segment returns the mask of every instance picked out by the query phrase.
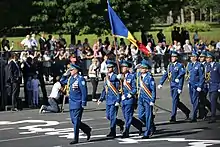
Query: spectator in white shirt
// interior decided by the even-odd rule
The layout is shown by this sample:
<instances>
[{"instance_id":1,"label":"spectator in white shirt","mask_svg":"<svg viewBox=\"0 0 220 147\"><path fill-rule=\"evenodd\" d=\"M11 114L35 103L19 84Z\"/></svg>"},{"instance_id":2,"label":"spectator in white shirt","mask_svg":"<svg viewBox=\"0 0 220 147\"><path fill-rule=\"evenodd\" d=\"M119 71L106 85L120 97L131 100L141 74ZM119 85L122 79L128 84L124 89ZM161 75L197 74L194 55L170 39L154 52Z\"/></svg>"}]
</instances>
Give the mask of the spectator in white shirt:
<instances>
[{"instance_id":1,"label":"spectator in white shirt","mask_svg":"<svg viewBox=\"0 0 220 147\"><path fill-rule=\"evenodd\" d=\"M132 60L135 66L137 65L138 55L138 50L132 43L130 47L131 51Z\"/></svg>"},{"instance_id":2,"label":"spectator in white shirt","mask_svg":"<svg viewBox=\"0 0 220 147\"><path fill-rule=\"evenodd\" d=\"M94 58L92 59L92 63L89 68L88 74L92 84L93 89L92 96L92 101L97 102L98 98L97 100L96 93L98 84L99 78L98 80L99 70L99 64L98 59Z\"/></svg>"},{"instance_id":3,"label":"spectator in white shirt","mask_svg":"<svg viewBox=\"0 0 220 147\"><path fill-rule=\"evenodd\" d=\"M192 51L192 46L190 44L189 40L186 40L185 43L185 45L183 45L183 49L184 53L191 53Z\"/></svg>"},{"instance_id":4,"label":"spectator in white shirt","mask_svg":"<svg viewBox=\"0 0 220 147\"><path fill-rule=\"evenodd\" d=\"M30 36L31 35L27 35L25 39L23 39L21 43L22 47L24 47L26 49L32 49L31 41Z\"/></svg>"},{"instance_id":5,"label":"spectator in white shirt","mask_svg":"<svg viewBox=\"0 0 220 147\"><path fill-rule=\"evenodd\" d=\"M107 68L106 62L108 58L107 56L104 56L104 60L101 64L101 66L100 71L102 80L104 80L104 78L106 75L108 71Z\"/></svg>"},{"instance_id":6,"label":"spectator in white shirt","mask_svg":"<svg viewBox=\"0 0 220 147\"><path fill-rule=\"evenodd\" d=\"M56 113L59 112L58 100L59 100L61 92L62 87L60 82L58 81L60 81L60 77L56 77L56 83L53 85L51 93L49 97L48 96L48 101L49 105L47 107L46 105L42 105L39 111L39 113L42 113L44 111L48 112L52 112Z\"/></svg>"},{"instance_id":7,"label":"spectator in white shirt","mask_svg":"<svg viewBox=\"0 0 220 147\"><path fill-rule=\"evenodd\" d=\"M155 62L155 71L156 69L155 73L160 73L161 69L162 58L164 54L164 50L162 48L162 43L158 43L158 45L156 47L156 54L154 58Z\"/></svg>"},{"instance_id":8,"label":"spectator in white shirt","mask_svg":"<svg viewBox=\"0 0 220 147\"><path fill-rule=\"evenodd\" d=\"M31 39L30 38L31 45L33 50L36 50L38 46L37 40L35 38L35 34L32 34Z\"/></svg>"},{"instance_id":9,"label":"spectator in white shirt","mask_svg":"<svg viewBox=\"0 0 220 147\"><path fill-rule=\"evenodd\" d=\"M220 48L220 39L219 41L216 45L216 49L219 50Z\"/></svg>"}]
</instances>

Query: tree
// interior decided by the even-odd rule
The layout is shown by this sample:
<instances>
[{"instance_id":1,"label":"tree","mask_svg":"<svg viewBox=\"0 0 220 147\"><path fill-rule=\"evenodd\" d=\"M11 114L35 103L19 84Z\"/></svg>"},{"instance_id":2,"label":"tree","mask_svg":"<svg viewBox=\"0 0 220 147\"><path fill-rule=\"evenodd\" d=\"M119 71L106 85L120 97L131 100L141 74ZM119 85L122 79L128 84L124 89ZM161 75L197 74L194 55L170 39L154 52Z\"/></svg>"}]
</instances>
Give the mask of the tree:
<instances>
[{"instance_id":1,"label":"tree","mask_svg":"<svg viewBox=\"0 0 220 147\"><path fill-rule=\"evenodd\" d=\"M32 7L32 2L29 0L22 0L22 2L17 0L1 0L0 3L0 8L1 6L0 13L0 17L2 21L1 20L0 26L0 30L7 30L13 28L11 27L20 26L22 25L25 26L29 25L29 21L32 14L34 10L34 9L30 8Z\"/></svg>"}]
</instances>

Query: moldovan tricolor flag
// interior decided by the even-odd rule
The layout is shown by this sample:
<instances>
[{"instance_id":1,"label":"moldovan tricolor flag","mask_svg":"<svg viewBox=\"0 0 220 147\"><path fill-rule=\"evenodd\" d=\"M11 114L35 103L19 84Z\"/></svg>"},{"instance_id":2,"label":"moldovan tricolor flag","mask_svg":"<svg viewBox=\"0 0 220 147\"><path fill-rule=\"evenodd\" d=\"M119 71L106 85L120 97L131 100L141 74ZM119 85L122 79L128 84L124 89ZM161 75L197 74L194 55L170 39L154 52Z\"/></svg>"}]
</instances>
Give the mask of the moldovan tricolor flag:
<instances>
[{"instance_id":1,"label":"moldovan tricolor flag","mask_svg":"<svg viewBox=\"0 0 220 147\"><path fill-rule=\"evenodd\" d=\"M120 18L119 18L115 12L111 7L109 3L109 0L107 1L108 5L108 10L109 18L111 26L112 34L115 36L123 38L126 38L133 44L141 51L146 55L149 56L151 51L146 48L143 44L134 38L127 28L123 23Z\"/></svg>"}]
</instances>

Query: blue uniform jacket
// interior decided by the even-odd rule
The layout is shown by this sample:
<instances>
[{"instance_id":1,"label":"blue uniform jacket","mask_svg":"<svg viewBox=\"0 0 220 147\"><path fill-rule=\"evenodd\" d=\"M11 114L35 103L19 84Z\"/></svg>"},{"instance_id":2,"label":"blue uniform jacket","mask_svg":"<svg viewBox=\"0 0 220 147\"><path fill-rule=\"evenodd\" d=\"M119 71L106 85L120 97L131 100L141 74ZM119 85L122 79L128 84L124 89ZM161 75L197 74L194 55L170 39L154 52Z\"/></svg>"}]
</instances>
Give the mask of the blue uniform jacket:
<instances>
[{"instance_id":1,"label":"blue uniform jacket","mask_svg":"<svg viewBox=\"0 0 220 147\"><path fill-rule=\"evenodd\" d=\"M201 87L199 88L203 89L205 80L205 75L204 66L203 64L199 62L195 62L194 64L192 63L188 63L187 68L187 70L186 68L188 75L189 73L189 83L192 87L196 89L197 87Z\"/></svg>"},{"instance_id":2,"label":"blue uniform jacket","mask_svg":"<svg viewBox=\"0 0 220 147\"><path fill-rule=\"evenodd\" d=\"M78 109L83 107L81 106L86 106L87 102L87 88L85 79L82 76L78 75L76 77L70 76L71 77L65 76L63 76L60 81L62 83L60 84L66 85L69 89L69 106L70 110L74 109Z\"/></svg>"},{"instance_id":3,"label":"blue uniform jacket","mask_svg":"<svg viewBox=\"0 0 220 147\"><path fill-rule=\"evenodd\" d=\"M168 66L167 72L165 72L160 81L160 84L163 85L163 83L167 80L165 79L169 78L171 89L176 88L182 90L184 82L184 80L185 70L182 64L177 62L175 63L170 63ZM176 80L174 79L179 79L179 82L178 83L174 81Z\"/></svg>"},{"instance_id":4,"label":"blue uniform jacket","mask_svg":"<svg viewBox=\"0 0 220 147\"><path fill-rule=\"evenodd\" d=\"M156 97L156 86L155 81L151 73L149 72L148 71L143 79L142 78L143 84L141 81L142 76L140 76L138 77L139 89L139 95L138 100L142 102L146 102L148 103L152 102L155 103ZM144 87L145 85L150 92L151 94L151 96L148 96L150 95L146 93L148 93L145 89Z\"/></svg>"},{"instance_id":5,"label":"blue uniform jacket","mask_svg":"<svg viewBox=\"0 0 220 147\"><path fill-rule=\"evenodd\" d=\"M211 92L218 91L220 88L220 64L216 62L214 62L213 67L211 63L209 64L208 64L207 68L207 72L210 72L210 79L208 83L209 85L209 92Z\"/></svg>"},{"instance_id":6,"label":"blue uniform jacket","mask_svg":"<svg viewBox=\"0 0 220 147\"><path fill-rule=\"evenodd\" d=\"M134 99L137 91L136 83L136 79L134 74L132 74L128 73L124 80L122 84L123 84L123 96L124 94L126 99L122 101L122 104L132 104L134 103ZM127 98L128 94L131 94L132 96L131 98Z\"/></svg>"},{"instance_id":7,"label":"blue uniform jacket","mask_svg":"<svg viewBox=\"0 0 220 147\"><path fill-rule=\"evenodd\" d=\"M99 100L102 101L105 99L106 99L106 104L108 105L112 105L116 103L116 102L120 103L119 87L119 80L117 79L117 75L113 73L109 79L107 78L105 78L104 85L104 87L102 91L101 96Z\"/></svg>"}]
</instances>

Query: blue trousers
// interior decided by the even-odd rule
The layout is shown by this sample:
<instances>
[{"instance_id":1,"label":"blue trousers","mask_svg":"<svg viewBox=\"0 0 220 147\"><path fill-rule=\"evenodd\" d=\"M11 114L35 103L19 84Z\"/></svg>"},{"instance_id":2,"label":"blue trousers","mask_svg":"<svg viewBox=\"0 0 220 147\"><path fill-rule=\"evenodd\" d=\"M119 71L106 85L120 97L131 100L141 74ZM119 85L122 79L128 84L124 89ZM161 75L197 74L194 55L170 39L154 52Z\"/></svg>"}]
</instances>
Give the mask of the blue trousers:
<instances>
[{"instance_id":1,"label":"blue trousers","mask_svg":"<svg viewBox=\"0 0 220 147\"><path fill-rule=\"evenodd\" d=\"M132 122L134 110L133 104L129 105L122 105L122 110L125 121L125 126L126 130L129 130Z\"/></svg>"},{"instance_id":2,"label":"blue trousers","mask_svg":"<svg viewBox=\"0 0 220 147\"><path fill-rule=\"evenodd\" d=\"M83 108L79 108L81 109L74 109L70 110L70 114L71 120L73 124L74 130L74 140L78 142L79 138L79 129L80 129L86 134L88 134L91 130L91 128L86 124L82 122L81 121L83 110Z\"/></svg>"},{"instance_id":3,"label":"blue trousers","mask_svg":"<svg viewBox=\"0 0 220 147\"><path fill-rule=\"evenodd\" d=\"M211 103L211 117L215 119L216 115L217 100L218 100L220 93L216 91L217 92L211 92L210 91L209 96Z\"/></svg>"},{"instance_id":4,"label":"blue trousers","mask_svg":"<svg viewBox=\"0 0 220 147\"><path fill-rule=\"evenodd\" d=\"M198 108L199 102L199 92L194 88L190 85L189 86L189 93L191 101L192 107L193 105L192 119L197 119Z\"/></svg>"},{"instance_id":5,"label":"blue trousers","mask_svg":"<svg viewBox=\"0 0 220 147\"><path fill-rule=\"evenodd\" d=\"M54 98L49 98L48 100L49 106L47 106L46 105L45 110L51 112L55 112L55 113L59 112L59 109L58 104L55 100Z\"/></svg>"},{"instance_id":6,"label":"blue trousers","mask_svg":"<svg viewBox=\"0 0 220 147\"><path fill-rule=\"evenodd\" d=\"M38 98L39 100L38 96L39 98L39 91L33 91L33 105L36 105L34 106L38 105L39 101Z\"/></svg>"},{"instance_id":7,"label":"blue trousers","mask_svg":"<svg viewBox=\"0 0 220 147\"><path fill-rule=\"evenodd\" d=\"M141 102L138 103L138 116L141 121L145 123L146 129L145 134L144 132L144 136L149 136L151 133L153 126L154 123L152 122L153 118L152 120L153 112L153 107L151 106L146 102L141 101Z\"/></svg>"},{"instance_id":8,"label":"blue trousers","mask_svg":"<svg viewBox=\"0 0 220 147\"><path fill-rule=\"evenodd\" d=\"M171 118L175 118L174 119L176 118L177 108L178 108L187 115L188 113L189 115L190 111L182 102L181 103L179 98L178 89L176 88L172 88L174 89L171 89L172 104L172 109Z\"/></svg>"},{"instance_id":9,"label":"blue trousers","mask_svg":"<svg viewBox=\"0 0 220 147\"><path fill-rule=\"evenodd\" d=\"M117 108L114 104L112 105L106 105L106 117L109 121L110 119L110 125L111 133L116 134L116 126L117 120L118 106Z\"/></svg>"}]
</instances>

